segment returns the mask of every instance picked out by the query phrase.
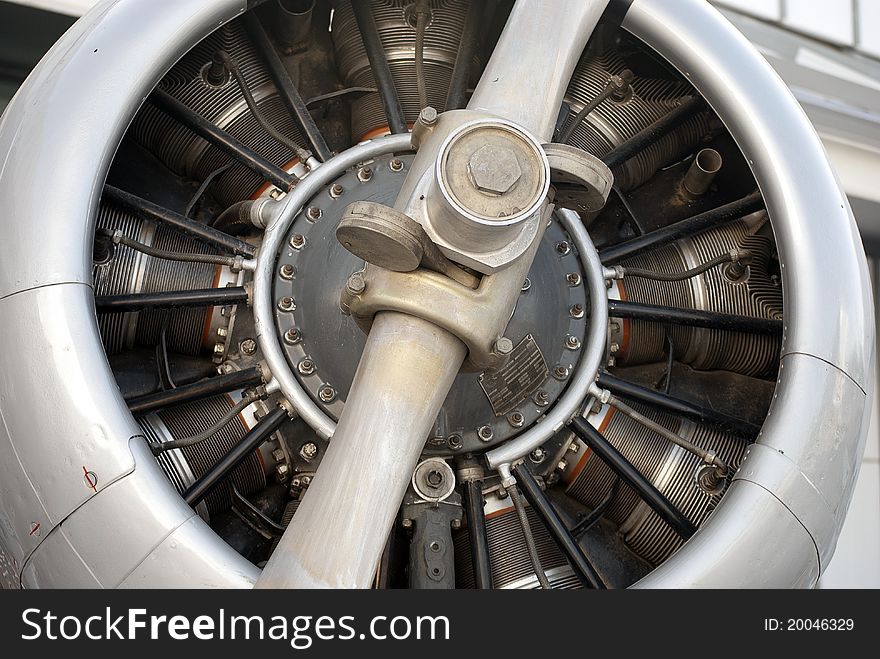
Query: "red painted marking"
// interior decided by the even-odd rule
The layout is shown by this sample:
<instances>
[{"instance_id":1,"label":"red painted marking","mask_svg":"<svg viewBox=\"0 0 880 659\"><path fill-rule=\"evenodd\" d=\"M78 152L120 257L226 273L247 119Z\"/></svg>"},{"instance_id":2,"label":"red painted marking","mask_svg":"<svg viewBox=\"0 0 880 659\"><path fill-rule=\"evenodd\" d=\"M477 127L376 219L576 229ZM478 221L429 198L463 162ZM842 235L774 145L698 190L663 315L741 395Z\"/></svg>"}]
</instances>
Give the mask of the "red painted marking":
<instances>
[{"instance_id":1,"label":"red painted marking","mask_svg":"<svg viewBox=\"0 0 880 659\"><path fill-rule=\"evenodd\" d=\"M35 534L40 528L41 524L39 523L35 523L32 527L32 528L29 534L31 536Z\"/></svg>"},{"instance_id":2,"label":"red painted marking","mask_svg":"<svg viewBox=\"0 0 880 659\"><path fill-rule=\"evenodd\" d=\"M83 464L84 477L86 482L91 489L95 492L97 492L96 486L97 482L96 478L93 479L93 474L89 472L87 468Z\"/></svg>"}]
</instances>

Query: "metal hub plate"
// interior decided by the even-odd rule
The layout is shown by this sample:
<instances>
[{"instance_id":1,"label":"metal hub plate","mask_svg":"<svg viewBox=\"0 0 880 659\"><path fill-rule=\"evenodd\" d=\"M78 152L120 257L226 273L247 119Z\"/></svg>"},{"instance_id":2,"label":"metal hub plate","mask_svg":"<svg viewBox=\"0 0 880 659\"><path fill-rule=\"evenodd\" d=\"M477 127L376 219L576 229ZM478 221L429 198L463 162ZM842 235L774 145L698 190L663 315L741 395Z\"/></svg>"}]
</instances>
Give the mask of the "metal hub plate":
<instances>
[{"instance_id":1,"label":"metal hub plate","mask_svg":"<svg viewBox=\"0 0 880 659\"><path fill-rule=\"evenodd\" d=\"M408 156L382 157L347 172L308 203L294 221L276 265L274 291L276 324L289 364L307 392L328 415L338 420L366 340L355 321L340 309L340 293L351 274L364 268L364 262L347 251L335 238L336 228L346 206L355 201L367 200L392 206L414 157ZM527 341L532 377L524 379L526 389L516 392L516 406L494 407L483 383L494 380L498 373L462 373L457 378L425 448L428 455L447 455L484 451L528 429L550 408L565 388L579 358L586 327L583 310L587 307L581 267L574 246L560 225L553 220L548 228L505 335L517 346ZM536 350L546 363L546 377L534 378ZM403 168L395 172L391 160L403 162Z\"/></svg>"}]
</instances>

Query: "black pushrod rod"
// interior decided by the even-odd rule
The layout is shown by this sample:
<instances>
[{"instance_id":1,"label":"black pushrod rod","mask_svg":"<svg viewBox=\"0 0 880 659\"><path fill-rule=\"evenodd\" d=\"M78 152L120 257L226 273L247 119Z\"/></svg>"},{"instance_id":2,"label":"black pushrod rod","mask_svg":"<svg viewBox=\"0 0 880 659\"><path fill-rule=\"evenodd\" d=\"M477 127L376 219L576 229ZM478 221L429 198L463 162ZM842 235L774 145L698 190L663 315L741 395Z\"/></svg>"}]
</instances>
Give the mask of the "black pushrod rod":
<instances>
[{"instance_id":1,"label":"black pushrod rod","mask_svg":"<svg viewBox=\"0 0 880 659\"><path fill-rule=\"evenodd\" d=\"M563 521L530 472L521 462L512 469L515 478L526 499L541 519L579 578L585 586L603 590L606 586Z\"/></svg>"},{"instance_id":2,"label":"black pushrod rod","mask_svg":"<svg viewBox=\"0 0 880 659\"><path fill-rule=\"evenodd\" d=\"M621 260L670 243L681 238L699 233L715 227L735 221L764 208L763 197L759 191L754 191L748 195L732 202L679 221L662 228L600 250L599 255L603 264L614 264Z\"/></svg>"},{"instance_id":3,"label":"black pushrod rod","mask_svg":"<svg viewBox=\"0 0 880 659\"><path fill-rule=\"evenodd\" d=\"M761 427L748 421L736 418L689 401L624 380L606 372L600 372L597 383L601 387L610 391L614 394L652 406L674 414L679 414L694 420L743 437L750 440L754 439L760 431Z\"/></svg>"},{"instance_id":4,"label":"black pushrod rod","mask_svg":"<svg viewBox=\"0 0 880 659\"><path fill-rule=\"evenodd\" d=\"M460 109L465 107L467 91L473 67L473 63L479 42L479 30L484 12L484 4L479 2L470 2L468 8L457 55L450 81L450 87L447 95L446 110Z\"/></svg>"},{"instance_id":5,"label":"black pushrod rod","mask_svg":"<svg viewBox=\"0 0 880 659\"><path fill-rule=\"evenodd\" d=\"M232 305L248 302L248 295L245 287L229 287L223 288L195 289L191 290L103 296L95 297L97 313L113 313L137 311L151 309L163 309L187 307L206 307Z\"/></svg>"},{"instance_id":6,"label":"black pushrod rod","mask_svg":"<svg viewBox=\"0 0 880 659\"><path fill-rule=\"evenodd\" d=\"M386 56L385 50L380 37L374 16L371 9L371 3L360 0L351 0L351 4L363 41L369 61L383 105L389 127L392 133L405 133L409 130Z\"/></svg>"},{"instance_id":7,"label":"black pushrod rod","mask_svg":"<svg viewBox=\"0 0 880 659\"><path fill-rule=\"evenodd\" d=\"M610 317L629 319L721 330L772 335L781 335L784 323L779 320L713 312L691 309L684 309L636 302L608 300L608 313Z\"/></svg>"},{"instance_id":8,"label":"black pushrod rod","mask_svg":"<svg viewBox=\"0 0 880 659\"><path fill-rule=\"evenodd\" d=\"M261 22L253 12L247 12L243 18L245 27L261 58L266 65L273 82L282 100L302 130L312 150L319 160L325 162L333 156L323 135L309 112L301 95Z\"/></svg>"},{"instance_id":9,"label":"black pushrod rod","mask_svg":"<svg viewBox=\"0 0 880 659\"><path fill-rule=\"evenodd\" d=\"M274 433L288 417L287 412L279 407L271 411L264 417L225 455L221 459L190 486L183 494L184 500L191 506L197 505L211 490L215 486L235 469L245 459Z\"/></svg>"},{"instance_id":10,"label":"black pushrod rod","mask_svg":"<svg viewBox=\"0 0 880 659\"><path fill-rule=\"evenodd\" d=\"M665 115L607 153L601 160L612 170L621 165L667 135L703 110L705 105L701 96L692 96L683 100L672 110Z\"/></svg>"},{"instance_id":11,"label":"black pushrod rod","mask_svg":"<svg viewBox=\"0 0 880 659\"><path fill-rule=\"evenodd\" d=\"M493 587L489 554L488 538L485 517L484 503L481 481L477 480L465 481L463 490L465 510L467 519L469 542L474 574L475 585L477 589L492 589Z\"/></svg>"},{"instance_id":12,"label":"black pushrod rod","mask_svg":"<svg viewBox=\"0 0 880 659\"><path fill-rule=\"evenodd\" d=\"M645 477L595 428L583 418L575 417L568 426L602 461L645 501L647 505L681 537L686 540L696 532L696 528L675 505L671 502Z\"/></svg>"},{"instance_id":13,"label":"black pushrod rod","mask_svg":"<svg viewBox=\"0 0 880 659\"><path fill-rule=\"evenodd\" d=\"M255 386L263 383L262 373L259 367L253 367L226 374L207 378L175 388L130 398L126 401L130 411L135 415L142 415L172 406L203 400L214 396Z\"/></svg>"},{"instance_id":14,"label":"black pushrod rod","mask_svg":"<svg viewBox=\"0 0 880 659\"><path fill-rule=\"evenodd\" d=\"M181 123L197 135L286 192L290 191L295 181L294 177L225 131L209 121L163 90L155 89L149 98L150 102L162 111Z\"/></svg>"},{"instance_id":15,"label":"black pushrod rod","mask_svg":"<svg viewBox=\"0 0 880 659\"><path fill-rule=\"evenodd\" d=\"M224 251L247 256L255 256L257 247L214 228L190 219L180 214L154 203L108 184L104 188L104 196L131 212L140 219L157 222L173 228L214 246Z\"/></svg>"}]
</instances>

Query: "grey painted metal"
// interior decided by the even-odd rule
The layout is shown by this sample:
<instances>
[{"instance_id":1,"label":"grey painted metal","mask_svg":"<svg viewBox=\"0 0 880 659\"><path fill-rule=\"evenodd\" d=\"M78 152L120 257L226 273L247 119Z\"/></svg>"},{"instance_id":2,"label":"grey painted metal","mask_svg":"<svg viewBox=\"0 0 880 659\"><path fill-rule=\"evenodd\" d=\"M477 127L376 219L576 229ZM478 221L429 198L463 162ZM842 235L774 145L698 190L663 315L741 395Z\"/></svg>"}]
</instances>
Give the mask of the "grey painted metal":
<instances>
[{"instance_id":1,"label":"grey painted metal","mask_svg":"<svg viewBox=\"0 0 880 659\"><path fill-rule=\"evenodd\" d=\"M336 156L326 163L316 168L281 201L276 216L270 223L265 232L254 273L254 285L253 305L256 335L273 379L299 416L322 438L329 438L335 430L335 423L313 400L302 387L286 360L274 322L274 306L272 292L275 263L278 252L282 249L287 232L294 219L308 201L347 169L374 157L398 151L406 151L411 149L409 134L398 134L384 137L357 145Z\"/></svg>"},{"instance_id":2,"label":"grey painted metal","mask_svg":"<svg viewBox=\"0 0 880 659\"><path fill-rule=\"evenodd\" d=\"M257 583L257 587L366 588L373 582L378 562L402 500L432 426L465 357L466 347L455 336L424 320L394 312L383 312L376 316L337 429L313 481Z\"/></svg>"},{"instance_id":3,"label":"grey painted metal","mask_svg":"<svg viewBox=\"0 0 880 659\"><path fill-rule=\"evenodd\" d=\"M1 563L13 565L13 581L27 563L22 579L27 585L116 585L124 575L151 563L156 587L205 583L204 578L219 566L230 567L212 577L217 585L247 586L255 573L203 523L194 521L157 465L138 459L139 429L127 409L108 366L97 329L91 280L91 255L95 213L110 163L125 130L145 97L177 59L217 27L245 10L246 0L163 0L148 3L137 0L104 1L78 23L54 46L24 84L0 121L0 200L7 214L0 233L0 334L5 339L0 349L0 545ZM101 509L101 527L112 529L121 542L138 545L140 552L105 555L100 533L90 542L72 532L80 515ZM181 561L189 570L179 580L163 569L160 547L186 523L188 541L163 558ZM137 486L141 495L136 504L115 493ZM39 183L52 171L51 194Z\"/></svg>"},{"instance_id":4,"label":"grey painted metal","mask_svg":"<svg viewBox=\"0 0 880 659\"><path fill-rule=\"evenodd\" d=\"M589 293L591 311L588 332L582 350L582 355L565 393L543 420L521 435L486 454L487 463L493 468L511 464L543 444L578 413L596 380L606 351L608 318L607 295L603 268L596 250L578 214L574 211L562 209L558 212L558 216L568 232L579 253Z\"/></svg>"},{"instance_id":5,"label":"grey painted metal","mask_svg":"<svg viewBox=\"0 0 880 659\"><path fill-rule=\"evenodd\" d=\"M813 128L785 85L747 41L706 2L673 0L636 0L625 17L624 27L647 42L688 77L722 119L747 158L765 198L780 252L786 308L782 363L777 391L763 432L721 505L699 532L669 561L640 582L640 586L812 586L831 555L853 487L866 432L875 363L873 305L865 258L849 206ZM786 557L784 564L770 556L766 542L772 533L774 555Z\"/></svg>"}]
</instances>

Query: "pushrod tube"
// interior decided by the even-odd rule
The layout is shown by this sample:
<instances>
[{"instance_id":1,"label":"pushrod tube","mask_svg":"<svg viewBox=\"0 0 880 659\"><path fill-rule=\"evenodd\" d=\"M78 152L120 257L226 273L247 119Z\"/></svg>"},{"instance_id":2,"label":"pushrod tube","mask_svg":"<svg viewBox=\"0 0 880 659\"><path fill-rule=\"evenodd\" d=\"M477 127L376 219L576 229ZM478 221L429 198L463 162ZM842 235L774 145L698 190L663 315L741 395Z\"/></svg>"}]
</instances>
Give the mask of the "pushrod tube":
<instances>
[{"instance_id":1,"label":"pushrod tube","mask_svg":"<svg viewBox=\"0 0 880 659\"><path fill-rule=\"evenodd\" d=\"M583 418L577 417L570 423L569 428L583 441L629 486L680 536L687 541L696 531L695 526L645 477L595 428Z\"/></svg>"},{"instance_id":2,"label":"pushrod tube","mask_svg":"<svg viewBox=\"0 0 880 659\"><path fill-rule=\"evenodd\" d=\"M209 378L175 388L131 398L126 401L131 412L135 415L142 415L174 405L178 405L205 399L217 395L262 384L263 377L259 366Z\"/></svg>"},{"instance_id":3,"label":"pushrod tube","mask_svg":"<svg viewBox=\"0 0 880 659\"><path fill-rule=\"evenodd\" d=\"M487 530L485 520L484 500L481 481L475 479L464 482L463 493L463 501L467 518L467 529L473 567L475 585L477 589L493 589L490 561Z\"/></svg>"},{"instance_id":4,"label":"pushrod tube","mask_svg":"<svg viewBox=\"0 0 880 659\"><path fill-rule=\"evenodd\" d=\"M577 576L586 587L598 589L605 589L605 584L588 559L531 473L523 464L519 463L511 469L526 499L538 515L565 556Z\"/></svg>"}]
</instances>

